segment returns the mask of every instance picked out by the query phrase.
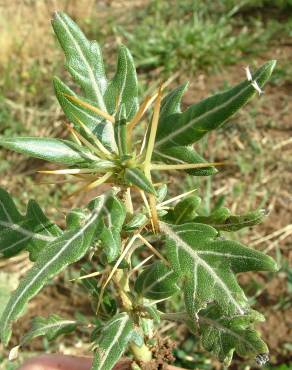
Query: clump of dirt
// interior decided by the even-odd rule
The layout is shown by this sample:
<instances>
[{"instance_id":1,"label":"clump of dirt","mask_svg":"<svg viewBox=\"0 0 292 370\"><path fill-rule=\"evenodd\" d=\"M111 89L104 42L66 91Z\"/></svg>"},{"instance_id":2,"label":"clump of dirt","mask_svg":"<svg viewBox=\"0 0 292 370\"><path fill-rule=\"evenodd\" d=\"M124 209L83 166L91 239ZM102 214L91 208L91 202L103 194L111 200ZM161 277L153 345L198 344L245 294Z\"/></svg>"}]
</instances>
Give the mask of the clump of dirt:
<instances>
[{"instance_id":1,"label":"clump of dirt","mask_svg":"<svg viewBox=\"0 0 292 370\"><path fill-rule=\"evenodd\" d=\"M142 370L165 370L169 369L167 364L172 363L176 360L175 359L173 355L173 350L176 346L176 343L172 340L169 338L165 338L159 337L158 336L156 345L152 348L153 359L154 360L149 363L142 366Z\"/></svg>"}]
</instances>

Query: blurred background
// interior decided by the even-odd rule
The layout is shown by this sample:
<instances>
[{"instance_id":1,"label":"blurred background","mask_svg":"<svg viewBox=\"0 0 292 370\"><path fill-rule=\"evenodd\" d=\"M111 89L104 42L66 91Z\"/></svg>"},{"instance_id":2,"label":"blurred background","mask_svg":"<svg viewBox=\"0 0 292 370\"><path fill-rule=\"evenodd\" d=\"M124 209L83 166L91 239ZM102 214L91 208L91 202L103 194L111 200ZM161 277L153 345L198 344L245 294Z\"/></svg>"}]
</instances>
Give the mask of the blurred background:
<instances>
[{"instance_id":1,"label":"blurred background","mask_svg":"<svg viewBox=\"0 0 292 370\"><path fill-rule=\"evenodd\" d=\"M76 20L89 38L98 40L101 44L109 75L113 72L116 61L117 44L124 42L133 54L139 74L141 97L164 80L172 76L173 86L189 80L190 87L183 100L184 107L246 78L244 69L248 64L252 70L268 59L277 59L278 63L270 83L266 86L264 95L256 98L220 130L208 136L197 149L210 161L232 161L235 165L223 169L213 178L185 178L179 173L173 178L171 192L184 191L197 187L207 211L214 202L224 199L234 213L245 212L258 208L266 208L270 213L263 224L233 236L253 247L266 251L275 257L282 269L276 274L247 274L240 279L254 307L266 316L266 322L258 326L271 351L271 369L284 370L292 369L291 357L292 349L292 269L291 264L292 216L292 0L133 0L129 1L59 0L0 0L0 134L6 136L41 136L66 137L64 117L53 93L52 78L55 74L72 84L64 69L64 57L49 25L54 10L63 10ZM61 226L64 221L62 211L73 205L66 197L72 190L72 184L43 184L42 178L35 171L45 164L1 149L0 156L0 185L12 193L21 209L25 210L25 205L30 198L36 199L49 216L54 218ZM57 312L68 317L87 314L89 302L78 286L72 285L65 273L50 285L32 302L26 315L17 325L13 340L14 344L29 326L30 317ZM222 366L201 350L196 337L186 334L183 327L168 326L160 327L161 332L175 338L178 346L174 350L178 365L191 369L221 369ZM76 354L86 353L88 345L79 332L80 340L72 336L52 344L39 339L27 346L21 355L25 357L43 350L49 352L60 351ZM1 302L29 267L26 257L21 256L8 261L0 260L0 311ZM7 352L0 346L0 369L11 370L18 366L6 361ZM232 369L255 369L254 364L236 358ZM77 198L75 205L83 201Z\"/></svg>"}]
</instances>

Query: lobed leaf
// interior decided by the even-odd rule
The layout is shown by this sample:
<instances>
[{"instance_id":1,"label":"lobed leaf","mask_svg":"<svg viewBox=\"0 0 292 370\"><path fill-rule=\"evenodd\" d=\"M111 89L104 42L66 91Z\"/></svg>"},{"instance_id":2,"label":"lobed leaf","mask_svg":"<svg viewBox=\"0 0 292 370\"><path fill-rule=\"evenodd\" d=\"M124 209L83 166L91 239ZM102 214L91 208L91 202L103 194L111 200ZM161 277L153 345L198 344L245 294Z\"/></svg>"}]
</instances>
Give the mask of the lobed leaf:
<instances>
[{"instance_id":1,"label":"lobed leaf","mask_svg":"<svg viewBox=\"0 0 292 370\"><path fill-rule=\"evenodd\" d=\"M132 338L134 326L131 319L127 313L121 313L114 316L111 320L107 322L105 326L102 330L99 338L97 342L97 346L95 352L92 370L111 370L120 358L125 350L129 342Z\"/></svg>"},{"instance_id":2,"label":"lobed leaf","mask_svg":"<svg viewBox=\"0 0 292 370\"><path fill-rule=\"evenodd\" d=\"M89 41L74 21L63 12L56 12L52 21L52 25L59 42L64 51L66 58L66 67L72 76L82 89L86 98L95 103L101 110L106 111L106 107L104 101L103 96L107 87L107 83L101 51L97 41Z\"/></svg>"},{"instance_id":3,"label":"lobed leaf","mask_svg":"<svg viewBox=\"0 0 292 370\"><path fill-rule=\"evenodd\" d=\"M241 215L232 215L230 211L226 207L222 207L212 212L210 216L199 216L194 218L194 222L204 223L210 225L218 230L225 231L237 231L246 227L250 227L258 224L262 222L267 213L265 210L258 210L254 211Z\"/></svg>"},{"instance_id":4,"label":"lobed leaf","mask_svg":"<svg viewBox=\"0 0 292 370\"><path fill-rule=\"evenodd\" d=\"M252 310L242 315L236 315L229 317L222 312L217 305L209 305L211 306L204 310L200 314L199 322L201 337L201 342L203 346L207 351L211 352L228 367L230 364L235 351L239 356L253 358L257 359L257 357L268 353L268 348L264 341L260 338L260 334L254 329L254 324L259 321L264 321L264 317L257 312Z\"/></svg>"},{"instance_id":5,"label":"lobed leaf","mask_svg":"<svg viewBox=\"0 0 292 370\"><path fill-rule=\"evenodd\" d=\"M37 260L33 267L29 270L12 295L6 307L0 320L0 333L2 342L6 345L9 341L11 334L11 328L12 322L19 318L25 310L27 304L42 288L48 281L59 273L67 266L77 261L83 257L90 246L95 234L98 219L102 210L106 197L102 196L86 221L82 226L74 229L70 229L55 239L44 249L40 252Z\"/></svg>"},{"instance_id":6,"label":"lobed leaf","mask_svg":"<svg viewBox=\"0 0 292 370\"><path fill-rule=\"evenodd\" d=\"M182 200L175 206L174 211L174 223L176 224L180 224L188 222L193 220L197 214L197 210L200 205L201 201L201 198L197 196L191 196Z\"/></svg>"},{"instance_id":7,"label":"lobed leaf","mask_svg":"<svg viewBox=\"0 0 292 370\"><path fill-rule=\"evenodd\" d=\"M62 233L58 226L48 220L36 202L31 200L28 204L25 216L19 213L13 200L9 193L0 188L0 255L7 258L15 255L23 250L29 251L31 260L35 260L41 250L54 240L54 239L62 234Z\"/></svg>"},{"instance_id":8,"label":"lobed leaf","mask_svg":"<svg viewBox=\"0 0 292 370\"><path fill-rule=\"evenodd\" d=\"M47 318L41 317L37 317L33 318L32 322L32 326L30 330L21 338L20 343L21 346L26 343L31 342L31 340L35 338L40 336L44 336L50 341L56 338L61 335L70 333L75 330L77 325L77 321L73 320L65 319L61 318L59 315L53 314Z\"/></svg>"},{"instance_id":9,"label":"lobed leaf","mask_svg":"<svg viewBox=\"0 0 292 370\"><path fill-rule=\"evenodd\" d=\"M156 300L167 298L171 296L177 292L178 288L176 284L176 277L173 271L169 267L165 266L162 262L159 261L154 263L145 269L138 277L135 283L135 289L137 293L144 297L149 299Z\"/></svg>"},{"instance_id":10,"label":"lobed leaf","mask_svg":"<svg viewBox=\"0 0 292 370\"><path fill-rule=\"evenodd\" d=\"M217 94L189 107L186 111L172 114L159 121L156 139L155 149L168 146L183 146L191 144L199 140L210 131L219 127L229 118L235 113L257 93L251 81L246 80L233 88L222 93ZM258 69L253 76L253 81L256 81L261 89L270 76L277 62L273 60L268 62Z\"/></svg>"},{"instance_id":11,"label":"lobed leaf","mask_svg":"<svg viewBox=\"0 0 292 370\"><path fill-rule=\"evenodd\" d=\"M258 251L248 248L237 242L226 240L222 240L218 238L218 232L210 226L196 223L188 223L181 225L172 225L164 223L160 223L160 228L166 237L166 245L167 255L174 271L184 281L183 288L185 299L186 308L191 317L196 317L199 311L205 307L210 302L216 302L224 314L244 314L247 307L247 300L242 290L236 280L235 274L240 272L265 270L274 272L277 268L276 264L272 258Z\"/></svg>"},{"instance_id":12,"label":"lobed leaf","mask_svg":"<svg viewBox=\"0 0 292 370\"><path fill-rule=\"evenodd\" d=\"M124 104L125 110L125 118L128 122L134 116L138 109L138 84L135 66L132 56L130 52L125 45L121 45L119 50L117 66L115 75L108 85L104 95L105 102L109 113L114 114L118 111L120 106Z\"/></svg>"},{"instance_id":13,"label":"lobed leaf","mask_svg":"<svg viewBox=\"0 0 292 370\"><path fill-rule=\"evenodd\" d=\"M51 162L68 165L73 165L91 163L96 159L90 152L83 147L76 144L70 141L52 138L26 137L16 137L12 138L4 138L0 139L0 145L7 149L9 149L19 153Z\"/></svg>"},{"instance_id":14,"label":"lobed leaf","mask_svg":"<svg viewBox=\"0 0 292 370\"><path fill-rule=\"evenodd\" d=\"M159 121L164 122L165 119L171 115L176 113L180 113L181 111L181 102L183 95L187 89L188 85L188 82L181 85L173 90L162 99L161 105Z\"/></svg>"},{"instance_id":15,"label":"lobed leaf","mask_svg":"<svg viewBox=\"0 0 292 370\"><path fill-rule=\"evenodd\" d=\"M120 252L121 244L121 238L120 234L123 226L126 215L126 211L124 206L122 202L116 197L112 195L109 195L104 205L99 218L98 223L98 238L105 253L107 257L108 262L114 261L118 256ZM90 205L91 208L97 202L99 198L97 200L92 202Z\"/></svg>"},{"instance_id":16,"label":"lobed leaf","mask_svg":"<svg viewBox=\"0 0 292 370\"><path fill-rule=\"evenodd\" d=\"M80 126L80 121L98 138L103 145L112 151L115 151L115 147L114 132L112 123L108 121L97 113L83 105L79 104L74 100L68 98L68 96L77 97L80 102L87 103L95 107L95 104L78 95L62 82L59 78L55 77L53 81L56 96L68 120L74 125L74 129L81 133L87 140L91 141L91 139L84 129Z\"/></svg>"}]
</instances>

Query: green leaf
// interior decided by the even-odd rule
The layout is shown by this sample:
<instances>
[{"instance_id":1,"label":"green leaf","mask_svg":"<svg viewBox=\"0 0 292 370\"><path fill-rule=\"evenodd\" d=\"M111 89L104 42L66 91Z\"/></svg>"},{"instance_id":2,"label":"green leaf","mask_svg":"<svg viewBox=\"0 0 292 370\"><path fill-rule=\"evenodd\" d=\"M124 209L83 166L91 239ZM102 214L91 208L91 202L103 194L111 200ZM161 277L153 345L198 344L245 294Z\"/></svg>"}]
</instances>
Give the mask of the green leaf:
<instances>
[{"instance_id":1,"label":"green leaf","mask_svg":"<svg viewBox=\"0 0 292 370\"><path fill-rule=\"evenodd\" d=\"M148 219L147 216L141 213L135 213L132 218L128 223L124 225L123 229L127 232L132 232L138 229L147 223Z\"/></svg>"},{"instance_id":2,"label":"green leaf","mask_svg":"<svg viewBox=\"0 0 292 370\"><path fill-rule=\"evenodd\" d=\"M48 220L36 202L31 200L28 204L25 216L19 213L13 200L9 194L4 190L0 188L0 255L7 258L15 255L21 251L26 250L30 252L30 258L34 261L37 257L39 252L56 238L62 234L61 230L55 224Z\"/></svg>"},{"instance_id":3,"label":"green leaf","mask_svg":"<svg viewBox=\"0 0 292 370\"><path fill-rule=\"evenodd\" d=\"M66 67L73 77L83 90L85 97L91 101L96 103L101 110L106 111L106 107L104 101L103 96L107 87L107 82L105 74L102 56L100 48L96 41L89 41L77 25L64 12L56 12L52 24L53 28L62 48L63 48L66 58Z\"/></svg>"},{"instance_id":4,"label":"green leaf","mask_svg":"<svg viewBox=\"0 0 292 370\"><path fill-rule=\"evenodd\" d=\"M183 287L185 298L186 308L191 317L195 318L198 312L207 305L207 303L215 301L220 307L225 314L244 314L247 306L247 300L242 290L236 280L235 274L240 272L249 271L258 271L262 270L275 271L277 268L276 264L272 258L258 251L248 248L237 242L229 240L221 240L218 236L218 232L210 226L196 223L189 223L181 225L172 225L164 223L160 223L160 229L166 236L166 245L167 255L173 269L176 273L183 281Z\"/></svg>"},{"instance_id":5,"label":"green leaf","mask_svg":"<svg viewBox=\"0 0 292 370\"><path fill-rule=\"evenodd\" d=\"M171 146L182 146L191 144L201 139L206 133L219 127L229 118L235 113L257 93L251 82L246 80L233 88L222 93L217 94L189 107L184 113L175 113L166 117L159 122L156 139L156 148ZM266 63L254 73L253 80L255 80L261 89L270 76L277 62L273 60Z\"/></svg>"},{"instance_id":6,"label":"green leaf","mask_svg":"<svg viewBox=\"0 0 292 370\"><path fill-rule=\"evenodd\" d=\"M73 208L75 209L70 210L66 216L66 223L67 229L74 229L82 226L88 217L90 212L88 209L77 208Z\"/></svg>"},{"instance_id":7,"label":"green leaf","mask_svg":"<svg viewBox=\"0 0 292 370\"><path fill-rule=\"evenodd\" d=\"M14 293L12 294L10 299L0 320L0 333L3 344L7 344L11 335L11 328L12 322L19 318L25 310L27 304L42 288L49 280L55 276L70 264L74 263L83 257L90 246L96 231L97 226L97 222L106 199L106 196L101 196L99 200L97 207L93 210L83 226L68 230L54 240L45 248L40 252L37 260L33 267L29 270Z\"/></svg>"},{"instance_id":8,"label":"green leaf","mask_svg":"<svg viewBox=\"0 0 292 370\"><path fill-rule=\"evenodd\" d=\"M122 202L116 197L112 195L109 195L104 205L99 217L98 226L98 238L105 253L107 257L108 262L114 261L118 256L120 252L121 244L121 237L120 235L122 228L126 215L126 211L124 206ZM91 207L97 202L99 198L95 201L89 206Z\"/></svg>"},{"instance_id":9,"label":"green leaf","mask_svg":"<svg viewBox=\"0 0 292 370\"><path fill-rule=\"evenodd\" d=\"M142 190L146 191L147 193L156 194L155 189L152 184L141 170L137 168L126 168L125 171L124 178L126 181L128 183L136 186Z\"/></svg>"},{"instance_id":10,"label":"green leaf","mask_svg":"<svg viewBox=\"0 0 292 370\"><path fill-rule=\"evenodd\" d=\"M174 211L175 222L176 224L180 224L188 222L193 220L197 214L197 210L200 205L201 201L201 198L197 196L191 196L186 198L181 201L175 206Z\"/></svg>"},{"instance_id":11,"label":"green leaf","mask_svg":"<svg viewBox=\"0 0 292 370\"><path fill-rule=\"evenodd\" d=\"M83 164L88 162L92 163L96 158L86 149L70 141L52 138L26 137L16 137L12 138L0 138L0 145L6 148L22 154L28 155L37 158L51 162L69 165Z\"/></svg>"},{"instance_id":12,"label":"green leaf","mask_svg":"<svg viewBox=\"0 0 292 370\"><path fill-rule=\"evenodd\" d=\"M262 222L264 218L267 214L266 210L258 210L254 211L241 215L231 215L231 212L226 207L222 207L212 212L210 216L199 216L194 219L194 222L204 223L210 225L218 230L225 231L237 231L246 227L250 227L258 224Z\"/></svg>"},{"instance_id":13,"label":"green leaf","mask_svg":"<svg viewBox=\"0 0 292 370\"><path fill-rule=\"evenodd\" d=\"M109 149L115 152L115 147L114 132L112 123L106 120L95 112L81 105L76 103L76 101L70 99L66 96L73 96L78 98L82 102L88 103L94 106L96 105L92 102L90 102L78 95L74 92L59 79L56 76L53 81L56 96L68 120L74 125L74 129L81 133L87 140L91 141L90 137L81 127L79 122L81 122L88 127L91 132L99 139L101 143Z\"/></svg>"},{"instance_id":14,"label":"green leaf","mask_svg":"<svg viewBox=\"0 0 292 370\"><path fill-rule=\"evenodd\" d=\"M119 51L116 73L112 80L109 83L105 93L104 97L109 113L113 114L118 111L120 106L124 104L125 110L125 117L128 121L134 116L138 109L138 84L135 66L134 62L129 50L123 45L121 45Z\"/></svg>"},{"instance_id":15,"label":"green leaf","mask_svg":"<svg viewBox=\"0 0 292 370\"><path fill-rule=\"evenodd\" d=\"M150 317L152 321L153 319L153 323L158 324L160 323L160 313L158 309L157 310L156 305L151 305L151 306L146 304L143 308L147 313L149 317Z\"/></svg>"},{"instance_id":16,"label":"green leaf","mask_svg":"<svg viewBox=\"0 0 292 370\"><path fill-rule=\"evenodd\" d=\"M95 352L92 370L111 370L120 358L125 350L130 340L131 340L134 327L133 323L127 313L122 313L115 316L109 321L106 324L102 330L99 338L97 342L97 346Z\"/></svg>"},{"instance_id":17,"label":"green leaf","mask_svg":"<svg viewBox=\"0 0 292 370\"><path fill-rule=\"evenodd\" d=\"M163 201L167 195L168 189L166 184L161 185L156 191L157 195L157 202L159 203L163 202Z\"/></svg>"},{"instance_id":18,"label":"green leaf","mask_svg":"<svg viewBox=\"0 0 292 370\"><path fill-rule=\"evenodd\" d=\"M206 163L208 162L195 151L192 147L180 146L174 146L172 147L163 147L155 150L153 158L167 164L191 164ZM185 170L189 175L198 176L209 176L217 173L219 171L214 167L207 167L205 168L198 168Z\"/></svg>"},{"instance_id":19,"label":"green leaf","mask_svg":"<svg viewBox=\"0 0 292 370\"><path fill-rule=\"evenodd\" d=\"M178 288L176 284L176 277L173 271L168 267L159 261L154 263L150 266L145 269L138 277L135 283L135 289L137 293L144 297L149 299L156 300L167 298L171 296L177 292Z\"/></svg>"},{"instance_id":20,"label":"green leaf","mask_svg":"<svg viewBox=\"0 0 292 370\"><path fill-rule=\"evenodd\" d=\"M21 346L26 343L31 342L31 340L35 338L40 336L44 336L50 341L54 339L63 334L67 334L75 330L77 325L77 321L73 320L64 319L54 313L47 318L41 317L37 317L33 318L32 322L32 326L30 330L21 338L20 343Z\"/></svg>"},{"instance_id":21,"label":"green leaf","mask_svg":"<svg viewBox=\"0 0 292 370\"><path fill-rule=\"evenodd\" d=\"M180 113L181 111L181 100L188 86L188 82L181 85L173 90L167 95L162 99L160 114L159 121L164 122L165 119L171 115L175 113Z\"/></svg>"},{"instance_id":22,"label":"green leaf","mask_svg":"<svg viewBox=\"0 0 292 370\"><path fill-rule=\"evenodd\" d=\"M256 358L260 355L267 354L268 350L267 346L261 338L259 333L254 329L254 324L259 321L264 321L264 317L257 312L252 310L243 315L236 315L229 317L224 314L217 305L212 305L201 312L199 320L201 337L201 343L206 350L213 353L220 361L224 362L226 366L229 366L235 351L241 357Z\"/></svg>"},{"instance_id":23,"label":"green leaf","mask_svg":"<svg viewBox=\"0 0 292 370\"><path fill-rule=\"evenodd\" d=\"M118 150L120 157L124 156L122 155L127 155L128 151L127 146L127 123L125 119L119 119L115 124L114 131L115 135L115 139Z\"/></svg>"}]
</instances>

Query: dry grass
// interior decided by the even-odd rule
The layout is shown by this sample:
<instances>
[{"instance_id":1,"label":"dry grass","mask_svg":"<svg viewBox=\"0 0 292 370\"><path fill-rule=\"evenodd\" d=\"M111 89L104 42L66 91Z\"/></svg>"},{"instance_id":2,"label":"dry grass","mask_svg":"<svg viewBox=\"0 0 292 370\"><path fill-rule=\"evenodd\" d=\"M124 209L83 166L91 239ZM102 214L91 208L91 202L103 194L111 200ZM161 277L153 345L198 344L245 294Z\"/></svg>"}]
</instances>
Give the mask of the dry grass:
<instances>
[{"instance_id":1,"label":"dry grass","mask_svg":"<svg viewBox=\"0 0 292 370\"><path fill-rule=\"evenodd\" d=\"M82 19L87 19L94 14L94 0L85 0L81 1L73 0L59 0L47 1L43 0L33 1L23 1L13 0L11 1L5 1L0 7L0 28L1 26L0 41L1 47L0 62L2 67L12 63L17 59L22 61L24 68L26 63L36 58L38 59L40 64L45 64L51 60L54 56L53 51L48 54L47 48L52 46L54 40L51 35L49 23L49 19L52 17L52 13L57 10L63 10L69 13L73 16L77 16Z\"/></svg>"}]
</instances>

